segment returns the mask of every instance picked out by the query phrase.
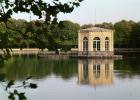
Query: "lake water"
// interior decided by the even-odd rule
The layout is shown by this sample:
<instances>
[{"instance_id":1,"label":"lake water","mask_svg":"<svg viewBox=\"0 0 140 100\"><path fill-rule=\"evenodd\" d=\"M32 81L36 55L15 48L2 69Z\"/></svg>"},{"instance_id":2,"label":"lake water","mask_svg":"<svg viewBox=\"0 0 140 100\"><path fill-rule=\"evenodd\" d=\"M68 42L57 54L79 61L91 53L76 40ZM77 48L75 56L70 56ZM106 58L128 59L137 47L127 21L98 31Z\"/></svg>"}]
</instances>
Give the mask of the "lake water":
<instances>
[{"instance_id":1,"label":"lake water","mask_svg":"<svg viewBox=\"0 0 140 100\"><path fill-rule=\"evenodd\" d=\"M60 60L53 60L41 59L36 57L22 56L18 56L10 59L5 63L5 65L0 67L0 75L5 74L5 78L7 81L10 80L14 80L16 81L15 85L19 85L27 76L32 76L32 79L28 81L37 84L38 88L34 89L25 88L18 88L18 92L19 91L25 92L26 97L30 100L140 100L140 59L115 60L78 60L74 59ZM6 83L1 81L0 86L0 100L8 100L8 96L9 94L5 91L5 87Z\"/></svg>"}]
</instances>

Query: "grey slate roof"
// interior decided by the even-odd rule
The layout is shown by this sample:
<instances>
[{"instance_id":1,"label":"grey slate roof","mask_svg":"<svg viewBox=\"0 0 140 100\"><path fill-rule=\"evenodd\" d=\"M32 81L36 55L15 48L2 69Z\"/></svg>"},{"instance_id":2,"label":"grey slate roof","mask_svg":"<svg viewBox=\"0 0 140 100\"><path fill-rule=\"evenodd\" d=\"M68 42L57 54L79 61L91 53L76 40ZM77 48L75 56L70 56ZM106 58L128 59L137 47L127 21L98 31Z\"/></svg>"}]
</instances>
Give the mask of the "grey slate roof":
<instances>
[{"instance_id":1,"label":"grey slate roof","mask_svg":"<svg viewBox=\"0 0 140 100\"><path fill-rule=\"evenodd\" d=\"M103 32L114 31L112 30L103 28L95 27L90 27L92 28L88 28L79 30L79 32Z\"/></svg>"}]
</instances>

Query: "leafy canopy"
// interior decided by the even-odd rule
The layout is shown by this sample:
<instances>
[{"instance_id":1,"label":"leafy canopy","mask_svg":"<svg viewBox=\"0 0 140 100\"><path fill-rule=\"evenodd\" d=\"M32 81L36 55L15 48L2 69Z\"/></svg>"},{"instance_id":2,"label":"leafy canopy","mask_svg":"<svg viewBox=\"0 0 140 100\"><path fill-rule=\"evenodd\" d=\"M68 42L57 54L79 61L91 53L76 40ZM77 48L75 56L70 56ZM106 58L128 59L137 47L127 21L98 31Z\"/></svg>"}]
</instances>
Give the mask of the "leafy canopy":
<instances>
[{"instance_id":1,"label":"leafy canopy","mask_svg":"<svg viewBox=\"0 0 140 100\"><path fill-rule=\"evenodd\" d=\"M10 17L11 19L11 15L14 13L23 12L28 13L32 13L40 18L46 17L45 18L46 21L49 25L52 21L53 22L55 23L57 20L57 14L61 12L64 13L69 13L73 11L75 7L78 7L83 0L72 0L68 2L62 2L59 0L52 0L52 2L48 3L44 1L46 0L0 0L0 22L2 21L6 22Z\"/></svg>"}]
</instances>

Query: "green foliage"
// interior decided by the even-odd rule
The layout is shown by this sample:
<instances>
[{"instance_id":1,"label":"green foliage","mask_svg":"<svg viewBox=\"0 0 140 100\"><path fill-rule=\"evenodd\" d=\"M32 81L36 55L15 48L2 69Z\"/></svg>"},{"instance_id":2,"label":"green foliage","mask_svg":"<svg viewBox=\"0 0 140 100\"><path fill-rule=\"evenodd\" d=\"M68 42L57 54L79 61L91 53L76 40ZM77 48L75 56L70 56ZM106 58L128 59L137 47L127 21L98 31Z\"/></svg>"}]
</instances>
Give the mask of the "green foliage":
<instances>
[{"instance_id":1,"label":"green foliage","mask_svg":"<svg viewBox=\"0 0 140 100\"><path fill-rule=\"evenodd\" d=\"M39 20L28 22L24 21L26 20L21 20L9 19L7 23L8 24L4 24L3 22L3 26L8 25L7 26L8 28L5 27L5 30L0 30L1 34L1 35L0 39L2 40L0 43L0 47L3 48L12 48L16 47L20 48L27 47L35 47L43 49L46 47L51 50L55 50L59 48L61 48L65 51L70 50L71 47L75 45L77 45L77 37L78 39L77 33L80 28L80 25L76 23L71 22L67 20L65 21L60 21L58 25L46 25L43 20ZM2 26L2 25L0 25L1 28ZM16 31L15 29L16 26ZM7 32L7 37L6 35Z\"/></svg>"},{"instance_id":2,"label":"green foliage","mask_svg":"<svg viewBox=\"0 0 140 100\"><path fill-rule=\"evenodd\" d=\"M73 0L69 2L63 3L59 1L61 0L54 0L50 3L48 3L43 0L1 0L0 3L0 9L1 7L0 16L0 21L8 22L7 21L10 17L11 19L11 15L14 13L23 12L28 13L32 13L40 18L44 17L45 16L46 23L49 24L50 24L52 20L56 21L57 15L59 12L68 13L72 12L75 7L78 7L83 0Z\"/></svg>"},{"instance_id":3,"label":"green foliage","mask_svg":"<svg viewBox=\"0 0 140 100\"><path fill-rule=\"evenodd\" d=\"M10 57L10 48L15 46L18 47L22 48L26 46L27 44L27 48L30 44L33 44L39 48L43 49L48 43L48 39L47 38L50 33L55 25L57 25L57 17L58 13L62 12L63 13L71 13L74 9L74 8L79 6L81 1L84 1L82 0L73 0L69 2L65 2L63 3L59 0L54 0L50 3L48 3L43 0L0 0L0 49L3 54L1 52L0 57L0 63L4 61L4 59L6 59ZM45 18L45 19L44 23L43 23L39 21L27 23L26 21L22 20L18 20L10 19L14 12L15 13L20 13L18 12L31 13L32 13L40 18ZM14 89L14 92L9 92L9 96L8 98L12 100L15 100L15 95L19 97L19 100L25 100L26 98L24 94L24 92L19 93L17 89ZM32 83L28 83L27 85L25 80L22 85L25 89L26 87L33 88L37 88L37 85ZM15 83L13 80L8 82L6 87L6 91L10 91L10 89L14 84ZM0 82L4 80L2 76L0 74Z\"/></svg>"},{"instance_id":4,"label":"green foliage","mask_svg":"<svg viewBox=\"0 0 140 100\"><path fill-rule=\"evenodd\" d=\"M114 25L111 23L104 22L101 24L95 24L95 27L98 27L108 29L114 29Z\"/></svg>"},{"instance_id":5,"label":"green foliage","mask_svg":"<svg viewBox=\"0 0 140 100\"><path fill-rule=\"evenodd\" d=\"M123 21L118 22L114 24L115 32L115 44L118 45L122 45L124 47L128 47L129 43L130 43L131 37L130 37L132 33L133 27L133 26L135 23L136 22L121 20Z\"/></svg>"},{"instance_id":6,"label":"green foliage","mask_svg":"<svg viewBox=\"0 0 140 100\"><path fill-rule=\"evenodd\" d=\"M25 34L26 32L26 28L27 22L24 20L18 19L20 20L10 19L5 23L2 23L0 26L1 27L3 27L3 30L0 30L0 40L1 40L0 44L0 48L3 49L7 48L7 49L11 47L18 46L16 47L21 47L25 41L29 41L27 39L27 35Z\"/></svg>"},{"instance_id":7,"label":"green foliage","mask_svg":"<svg viewBox=\"0 0 140 100\"><path fill-rule=\"evenodd\" d=\"M0 38L2 42L0 42L0 48L5 48L18 47L22 48L24 47L28 47L31 45L42 49L46 47L48 43L48 35L50 32L50 31L54 29L55 25L57 25L57 14L61 12L64 13L69 13L73 11L75 7L78 7L83 0L72 0L68 2L63 2L63 3L59 0L53 0L53 1L49 3L45 1L41 0L1 0L0 3L0 25L1 23L0 30ZM17 12L32 13L40 18L45 18L45 21L33 21L29 23L23 20L20 20L10 19L14 12L15 13L19 13Z\"/></svg>"},{"instance_id":8,"label":"green foliage","mask_svg":"<svg viewBox=\"0 0 140 100\"><path fill-rule=\"evenodd\" d=\"M53 30L52 30L50 35L49 36L49 40L48 38L49 42L48 47L49 48L53 50L57 50L56 49L60 48L65 51L71 50L70 49L71 47L75 45L77 45L78 34L77 36L78 31L80 28L79 24L75 23L73 23L69 21L65 20L67 21L60 21L60 22L57 27ZM52 46L52 45L54 45L53 49Z\"/></svg>"},{"instance_id":9,"label":"green foliage","mask_svg":"<svg viewBox=\"0 0 140 100\"><path fill-rule=\"evenodd\" d=\"M48 43L48 38L47 40L48 32L48 27L45 23L44 25L44 21L40 20L35 20L37 21L32 21L28 23L26 28L28 33L28 36L26 37L30 37L27 39L30 41L26 41L28 42L26 43L32 47L33 46L34 48L34 46L42 49L45 48Z\"/></svg>"},{"instance_id":10,"label":"green foliage","mask_svg":"<svg viewBox=\"0 0 140 100\"><path fill-rule=\"evenodd\" d=\"M140 40L140 23L138 22L139 23L135 23L132 28L132 31L130 37L131 37L130 44L132 47L136 47L139 48L140 46L139 44Z\"/></svg>"},{"instance_id":11,"label":"green foliage","mask_svg":"<svg viewBox=\"0 0 140 100\"><path fill-rule=\"evenodd\" d=\"M94 25L92 24L85 24L81 26L81 29L84 29L94 27Z\"/></svg>"}]
</instances>

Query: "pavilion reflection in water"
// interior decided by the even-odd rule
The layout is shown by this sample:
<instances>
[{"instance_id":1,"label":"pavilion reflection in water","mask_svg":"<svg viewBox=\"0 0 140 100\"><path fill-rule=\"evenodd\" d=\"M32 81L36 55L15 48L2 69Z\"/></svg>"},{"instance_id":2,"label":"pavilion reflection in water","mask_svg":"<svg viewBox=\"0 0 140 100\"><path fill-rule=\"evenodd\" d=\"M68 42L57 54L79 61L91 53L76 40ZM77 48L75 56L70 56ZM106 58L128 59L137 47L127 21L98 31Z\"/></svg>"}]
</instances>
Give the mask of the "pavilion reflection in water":
<instances>
[{"instance_id":1,"label":"pavilion reflection in water","mask_svg":"<svg viewBox=\"0 0 140 100\"><path fill-rule=\"evenodd\" d=\"M113 83L113 73L114 61L112 60L101 60L97 59L99 60L87 59L89 60L83 59L85 60L78 60L78 83L81 84L89 84L94 86L99 85L108 85Z\"/></svg>"}]
</instances>

